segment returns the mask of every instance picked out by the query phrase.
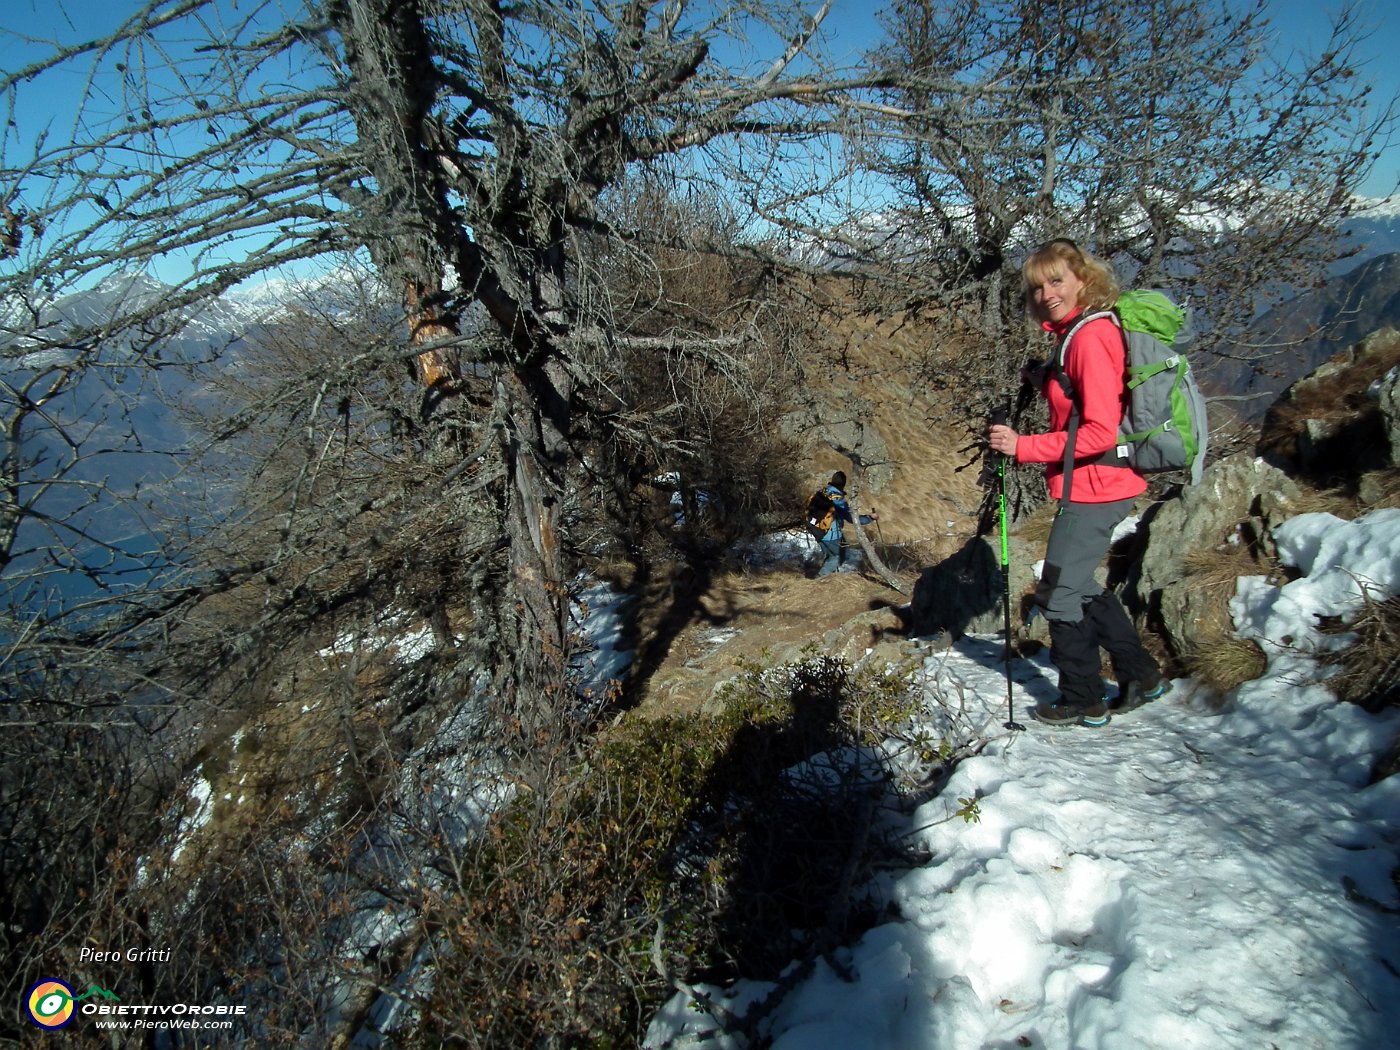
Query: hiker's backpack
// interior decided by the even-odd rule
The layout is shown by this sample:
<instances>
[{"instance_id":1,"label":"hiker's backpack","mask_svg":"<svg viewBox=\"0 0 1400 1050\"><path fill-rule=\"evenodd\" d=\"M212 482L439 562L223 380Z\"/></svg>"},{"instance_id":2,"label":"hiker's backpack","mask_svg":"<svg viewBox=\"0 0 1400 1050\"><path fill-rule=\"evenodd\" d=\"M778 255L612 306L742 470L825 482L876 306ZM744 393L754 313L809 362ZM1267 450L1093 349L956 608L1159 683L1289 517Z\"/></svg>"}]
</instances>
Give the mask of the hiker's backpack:
<instances>
[{"instance_id":1,"label":"hiker's backpack","mask_svg":"<svg viewBox=\"0 0 1400 1050\"><path fill-rule=\"evenodd\" d=\"M1160 291L1136 290L1122 293L1112 310L1087 314L1078 320L1058 346L1050 368L1072 405L1065 459L1065 501L1074 460L1073 450L1080 414L1070 381L1064 371L1064 356L1076 331L1088 322L1103 317L1112 318L1124 336L1127 402L1118 447L1106 453L1103 462L1124 463L1145 474L1170 470L1187 470L1192 485L1199 482L1203 471L1209 430L1205 401L1196 383L1187 355L1192 335L1187 312Z\"/></svg>"},{"instance_id":2,"label":"hiker's backpack","mask_svg":"<svg viewBox=\"0 0 1400 1050\"><path fill-rule=\"evenodd\" d=\"M805 517L808 528L814 537L822 540L831 528L835 513L835 504L823 487L814 492L806 502Z\"/></svg>"}]
</instances>

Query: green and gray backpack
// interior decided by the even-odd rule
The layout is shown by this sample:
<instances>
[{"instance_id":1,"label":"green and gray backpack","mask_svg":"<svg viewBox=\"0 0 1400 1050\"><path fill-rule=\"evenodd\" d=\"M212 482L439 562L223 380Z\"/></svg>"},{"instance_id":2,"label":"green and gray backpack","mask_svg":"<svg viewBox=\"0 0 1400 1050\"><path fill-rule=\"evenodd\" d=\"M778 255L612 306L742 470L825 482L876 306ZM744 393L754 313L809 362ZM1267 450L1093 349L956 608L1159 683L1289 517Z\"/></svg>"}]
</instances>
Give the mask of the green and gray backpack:
<instances>
[{"instance_id":1,"label":"green and gray backpack","mask_svg":"<svg viewBox=\"0 0 1400 1050\"><path fill-rule=\"evenodd\" d=\"M1192 337L1188 314L1161 291L1137 290L1122 293L1112 310L1085 314L1058 344L1050 369L1072 404L1065 460L1065 501L1074 460L1074 442L1080 415L1073 388L1064 371L1064 357L1077 330L1088 322L1105 316L1113 319L1124 336L1127 402L1118 446L1103 455L1101 462L1128 464L1143 474L1174 470L1187 471L1190 485L1199 483L1204 466L1209 427L1205 402L1190 367L1188 352Z\"/></svg>"}]
</instances>

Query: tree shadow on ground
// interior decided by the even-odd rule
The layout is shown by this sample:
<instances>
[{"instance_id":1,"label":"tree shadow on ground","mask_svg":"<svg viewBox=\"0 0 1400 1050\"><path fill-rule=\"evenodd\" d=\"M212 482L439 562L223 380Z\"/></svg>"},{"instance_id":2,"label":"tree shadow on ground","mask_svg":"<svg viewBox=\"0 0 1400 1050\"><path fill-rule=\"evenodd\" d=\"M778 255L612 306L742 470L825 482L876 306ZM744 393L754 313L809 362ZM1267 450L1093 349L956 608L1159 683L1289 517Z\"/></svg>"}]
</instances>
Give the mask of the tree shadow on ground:
<instances>
[{"instance_id":1,"label":"tree shadow on ground","mask_svg":"<svg viewBox=\"0 0 1400 1050\"><path fill-rule=\"evenodd\" d=\"M887 794L888 774L872 750L858 747L840 718L843 693L850 685L848 668L840 660L820 658L787 668L787 718L745 721L709 774L691 822L696 834L684 850L706 858L717 905L709 921L720 961L706 979L776 979L791 963L829 950L871 924L872 917L851 899L858 875L868 871L867 858L879 846L871 832L878 803Z\"/></svg>"}]
</instances>

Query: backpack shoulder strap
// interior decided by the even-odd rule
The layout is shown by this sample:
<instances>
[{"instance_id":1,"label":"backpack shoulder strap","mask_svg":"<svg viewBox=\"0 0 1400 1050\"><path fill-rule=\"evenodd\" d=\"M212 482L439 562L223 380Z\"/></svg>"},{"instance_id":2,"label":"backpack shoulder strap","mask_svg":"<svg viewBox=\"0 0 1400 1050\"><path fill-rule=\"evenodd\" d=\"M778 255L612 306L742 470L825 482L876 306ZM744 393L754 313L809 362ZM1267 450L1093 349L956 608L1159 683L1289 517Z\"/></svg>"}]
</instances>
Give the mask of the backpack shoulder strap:
<instances>
[{"instance_id":1,"label":"backpack shoulder strap","mask_svg":"<svg viewBox=\"0 0 1400 1050\"><path fill-rule=\"evenodd\" d=\"M1057 341L1055 350L1051 358L1051 371L1067 397L1073 403L1075 399L1075 390L1065 371L1065 364L1071 341L1080 329L1092 321L1104 318L1112 319L1122 334L1123 328L1122 320L1115 309L1084 314ZM1077 405L1071 410L1077 412Z\"/></svg>"},{"instance_id":2,"label":"backpack shoulder strap","mask_svg":"<svg viewBox=\"0 0 1400 1050\"><path fill-rule=\"evenodd\" d=\"M1065 369L1065 363L1071 341L1080 329L1092 321L1103 318L1111 318L1124 340L1125 356L1127 352L1126 340L1122 320L1115 308L1086 314L1077 320L1058 341L1051 362L1051 374L1070 403L1070 413L1066 428L1067 438L1062 464L1062 482L1061 509L1071 501L1073 471L1076 460L1076 439L1081 417L1081 413L1075 389ZM1120 457L1115 452L1111 457L1106 452L1100 461L1119 463Z\"/></svg>"}]
</instances>

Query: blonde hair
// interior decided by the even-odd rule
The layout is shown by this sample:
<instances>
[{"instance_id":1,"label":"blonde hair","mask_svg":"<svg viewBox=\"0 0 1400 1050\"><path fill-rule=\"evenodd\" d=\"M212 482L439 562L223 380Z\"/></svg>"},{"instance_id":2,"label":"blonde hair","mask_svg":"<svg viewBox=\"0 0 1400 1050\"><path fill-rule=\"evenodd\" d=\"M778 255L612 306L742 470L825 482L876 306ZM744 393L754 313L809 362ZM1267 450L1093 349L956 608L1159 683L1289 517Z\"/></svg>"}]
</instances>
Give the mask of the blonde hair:
<instances>
[{"instance_id":1,"label":"blonde hair","mask_svg":"<svg viewBox=\"0 0 1400 1050\"><path fill-rule=\"evenodd\" d=\"M1086 311L1111 309L1121 293L1116 278L1106 264L1081 249L1071 240L1060 238L1048 242L1027 258L1022 267L1023 291L1027 313L1033 318L1042 320L1035 303L1033 292L1055 274L1068 270L1085 285L1079 301Z\"/></svg>"}]
</instances>

